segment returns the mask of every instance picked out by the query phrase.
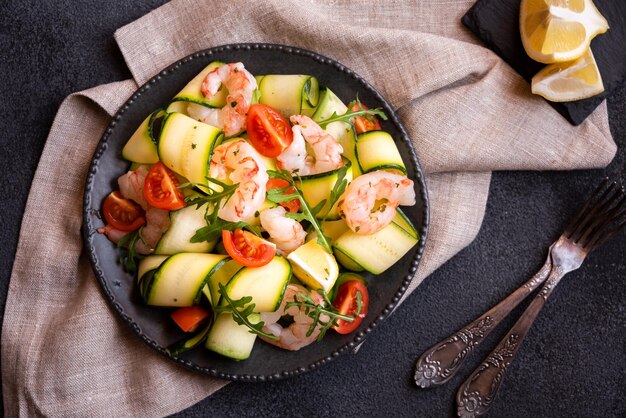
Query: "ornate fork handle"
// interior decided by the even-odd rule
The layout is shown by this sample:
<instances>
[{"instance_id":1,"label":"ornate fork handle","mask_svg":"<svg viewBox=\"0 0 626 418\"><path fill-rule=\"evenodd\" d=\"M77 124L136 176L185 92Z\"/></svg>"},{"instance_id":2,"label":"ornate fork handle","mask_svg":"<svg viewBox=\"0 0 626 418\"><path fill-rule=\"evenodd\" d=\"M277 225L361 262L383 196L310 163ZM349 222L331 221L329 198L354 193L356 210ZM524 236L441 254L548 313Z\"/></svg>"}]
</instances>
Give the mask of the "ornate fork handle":
<instances>
[{"instance_id":1,"label":"ornate fork handle","mask_svg":"<svg viewBox=\"0 0 626 418\"><path fill-rule=\"evenodd\" d=\"M551 258L549 254L544 265L532 278L502 301L477 319L446 339L438 343L423 353L416 363L415 381L418 386L426 388L445 383L456 373L467 356L497 325L505 317L523 300L541 284L545 281L552 267Z\"/></svg>"},{"instance_id":2,"label":"ornate fork handle","mask_svg":"<svg viewBox=\"0 0 626 418\"><path fill-rule=\"evenodd\" d=\"M564 274L564 269L559 265L555 264L546 282L539 293L535 297L524 313L508 333L486 359L461 386L457 394L457 412L459 417L466 418L480 416L487 412L491 405L503 380L506 370L511 363L515 354L538 314L545 304L547 299Z\"/></svg>"}]
</instances>

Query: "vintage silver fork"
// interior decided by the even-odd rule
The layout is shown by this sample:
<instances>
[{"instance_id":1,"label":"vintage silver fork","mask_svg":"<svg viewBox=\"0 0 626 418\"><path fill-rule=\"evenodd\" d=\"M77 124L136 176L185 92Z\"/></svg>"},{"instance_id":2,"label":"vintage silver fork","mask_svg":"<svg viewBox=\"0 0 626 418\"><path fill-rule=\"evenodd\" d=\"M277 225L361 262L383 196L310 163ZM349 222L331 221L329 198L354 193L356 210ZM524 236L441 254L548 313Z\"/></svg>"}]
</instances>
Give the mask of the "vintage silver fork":
<instances>
[{"instance_id":1,"label":"vintage silver fork","mask_svg":"<svg viewBox=\"0 0 626 418\"><path fill-rule=\"evenodd\" d=\"M496 326L516 306L544 282L544 286L517 322L496 348L463 384L457 394L457 411L460 417L472 417L484 414L489 408L499 388L507 368L534 320L557 284L565 274L579 268L585 258L590 252L621 231L626 225L626 220L621 220L626 214L624 188L605 179L586 202L565 231L551 247L546 261L537 274L496 306L456 333L427 350L417 361L415 379L417 385L425 388L445 383L456 373L467 356Z\"/></svg>"}]
</instances>

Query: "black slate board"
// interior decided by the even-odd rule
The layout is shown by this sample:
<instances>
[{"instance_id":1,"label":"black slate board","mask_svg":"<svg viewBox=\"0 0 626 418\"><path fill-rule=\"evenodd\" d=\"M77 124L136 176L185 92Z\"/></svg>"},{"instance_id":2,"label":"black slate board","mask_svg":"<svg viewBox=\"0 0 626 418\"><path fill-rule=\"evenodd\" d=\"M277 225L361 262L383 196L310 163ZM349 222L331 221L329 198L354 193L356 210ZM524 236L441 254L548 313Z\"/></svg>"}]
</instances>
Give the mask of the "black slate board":
<instances>
[{"instance_id":1,"label":"black slate board","mask_svg":"<svg viewBox=\"0 0 626 418\"><path fill-rule=\"evenodd\" d=\"M574 125L581 124L605 98L626 79L626 0L595 0L594 3L609 23L610 29L604 34L598 35L590 44L603 79L605 92L591 98L572 102L558 103L550 103L554 108ZM520 0L478 0L462 19L463 23L483 41L486 45L503 59L528 81L545 65L528 58L523 47L519 33L519 14Z\"/></svg>"}]
</instances>

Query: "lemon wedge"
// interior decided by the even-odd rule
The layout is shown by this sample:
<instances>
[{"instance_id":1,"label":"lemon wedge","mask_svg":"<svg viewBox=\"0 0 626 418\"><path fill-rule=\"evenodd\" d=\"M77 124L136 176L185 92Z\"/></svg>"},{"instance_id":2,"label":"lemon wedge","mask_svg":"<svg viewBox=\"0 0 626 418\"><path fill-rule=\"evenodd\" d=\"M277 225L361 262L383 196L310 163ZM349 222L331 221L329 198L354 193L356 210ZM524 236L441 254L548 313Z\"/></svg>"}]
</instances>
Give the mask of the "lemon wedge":
<instances>
[{"instance_id":1,"label":"lemon wedge","mask_svg":"<svg viewBox=\"0 0 626 418\"><path fill-rule=\"evenodd\" d=\"M540 95L549 100L555 102L573 101L591 97L604 91L603 82L594 57L590 49L585 52L583 56L576 60L568 62L551 64L545 67L532 78L532 93Z\"/></svg>"},{"instance_id":2,"label":"lemon wedge","mask_svg":"<svg viewBox=\"0 0 626 418\"><path fill-rule=\"evenodd\" d=\"M589 47L591 41L595 36L608 31L608 24L606 20L600 13L591 0L522 0L520 8L520 32L523 45L527 53L532 59L544 63L551 63L571 61L581 57Z\"/></svg>"},{"instance_id":3,"label":"lemon wedge","mask_svg":"<svg viewBox=\"0 0 626 418\"><path fill-rule=\"evenodd\" d=\"M325 292L329 292L332 288L339 274L339 270L338 265L333 255L326 252L316 239L312 239L289 254L287 258L293 268L293 272L300 281L313 289L317 289L322 288Z\"/></svg>"}]
</instances>

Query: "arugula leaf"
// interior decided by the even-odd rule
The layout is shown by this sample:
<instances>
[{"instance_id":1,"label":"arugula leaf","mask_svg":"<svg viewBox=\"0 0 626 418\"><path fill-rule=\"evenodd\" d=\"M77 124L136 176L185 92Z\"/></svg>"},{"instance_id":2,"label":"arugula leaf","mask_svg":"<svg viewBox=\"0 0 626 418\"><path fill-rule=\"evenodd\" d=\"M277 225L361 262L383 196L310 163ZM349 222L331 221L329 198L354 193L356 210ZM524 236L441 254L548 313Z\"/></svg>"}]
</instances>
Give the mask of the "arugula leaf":
<instances>
[{"instance_id":1,"label":"arugula leaf","mask_svg":"<svg viewBox=\"0 0 626 418\"><path fill-rule=\"evenodd\" d=\"M348 184L348 181L345 177L350 166L344 165L338 170L337 175L337 180L334 185L330 193L329 200L328 210L324 216L323 221L325 221L330 211L335 204L344 193Z\"/></svg>"},{"instance_id":2,"label":"arugula leaf","mask_svg":"<svg viewBox=\"0 0 626 418\"><path fill-rule=\"evenodd\" d=\"M219 238L223 230L233 231L238 228L245 229L253 233L257 236L261 237L261 232L259 228L242 221L236 222L226 221L220 218L217 218L205 227L199 228L190 240L191 243L196 243L206 241L210 242Z\"/></svg>"},{"instance_id":3,"label":"arugula leaf","mask_svg":"<svg viewBox=\"0 0 626 418\"><path fill-rule=\"evenodd\" d=\"M328 124L339 121L350 123L353 117L358 116L368 117L377 116L383 120L387 120L388 119L382 108L367 109L363 109L361 105L360 108L361 109L353 111L348 109L345 113L340 115L335 112L327 119L316 123L324 129Z\"/></svg>"},{"instance_id":4,"label":"arugula leaf","mask_svg":"<svg viewBox=\"0 0 626 418\"><path fill-rule=\"evenodd\" d=\"M317 338L318 342L324 337L327 330L334 326L338 325L338 320L341 319L348 322L352 322L358 316L363 305L360 301L360 292L357 290L357 303L358 309L354 316L344 315L340 313L332 304L326 292L322 289L317 289L317 292L324 298L324 304L317 304L309 295L298 292L294 297L294 301L286 303L285 310L293 306L297 307L313 320L307 332L306 336L310 336L319 325L320 333ZM323 320L322 315L328 316L328 320Z\"/></svg>"},{"instance_id":5,"label":"arugula leaf","mask_svg":"<svg viewBox=\"0 0 626 418\"><path fill-rule=\"evenodd\" d=\"M207 226L198 229L190 240L191 244L205 241L211 242L219 238L223 230L227 230L232 231L238 228L246 229L258 236L262 236L260 229L245 222L231 222L218 218L218 208L222 207L222 201L230 199L239 186L239 183L230 185L222 182L216 179L207 177L208 185L188 182L180 185L179 188L184 188L201 186L209 189L210 194L197 194L188 196L184 199L188 205L196 205L196 210L206 204L206 209L205 218ZM211 186L211 184L217 185L221 190Z\"/></svg>"},{"instance_id":6,"label":"arugula leaf","mask_svg":"<svg viewBox=\"0 0 626 418\"><path fill-rule=\"evenodd\" d=\"M357 94L356 99L351 102L347 105L350 110L355 105L357 105L358 109L361 110L365 110ZM374 117L371 115L365 115L361 116L363 117L371 122L374 122ZM354 124L355 123L351 122L353 126Z\"/></svg>"},{"instance_id":7,"label":"arugula leaf","mask_svg":"<svg viewBox=\"0 0 626 418\"><path fill-rule=\"evenodd\" d=\"M230 312L233 318L237 324L246 326L249 328L249 332L272 339L279 339L279 337L267 332L263 331L265 324L262 320L257 323L252 323L248 317L254 312L255 304L249 302L253 301L250 295L237 300L232 300L227 293L225 286L219 282L219 292L228 305L214 307L215 313Z\"/></svg>"},{"instance_id":8,"label":"arugula leaf","mask_svg":"<svg viewBox=\"0 0 626 418\"><path fill-rule=\"evenodd\" d=\"M136 253L136 244L139 239L145 244L146 244L140 233L144 227L142 227L134 231L123 236L117 243L117 247L126 249L120 256L119 261L122 265L125 271L132 275L134 275L137 271L137 261L143 257Z\"/></svg>"},{"instance_id":9,"label":"arugula leaf","mask_svg":"<svg viewBox=\"0 0 626 418\"><path fill-rule=\"evenodd\" d=\"M224 199L228 200L234 193L240 184L237 183L230 185L213 178L207 177L208 185L190 182L182 184L178 187L179 189L186 188L191 188L195 187L200 188L208 188L210 194L198 194L187 196L184 201L189 205L197 205L197 209L206 204L217 204L214 206L219 207L217 203ZM211 186L211 183L218 186L221 190L219 190Z\"/></svg>"},{"instance_id":10,"label":"arugula leaf","mask_svg":"<svg viewBox=\"0 0 626 418\"><path fill-rule=\"evenodd\" d=\"M303 196L301 191L297 186L292 175L286 170L268 170L267 172L270 178L278 178L286 181L290 184L286 188L280 189L273 189L268 192L267 198L271 201L278 203L296 198L300 201L302 214L302 220L309 221L317 233L317 241L328 253L332 254L330 240L323 232L320 224L315 215L320 211L326 202L322 200L316 207L312 208ZM293 188L293 192L286 194L287 188Z\"/></svg>"}]
</instances>

